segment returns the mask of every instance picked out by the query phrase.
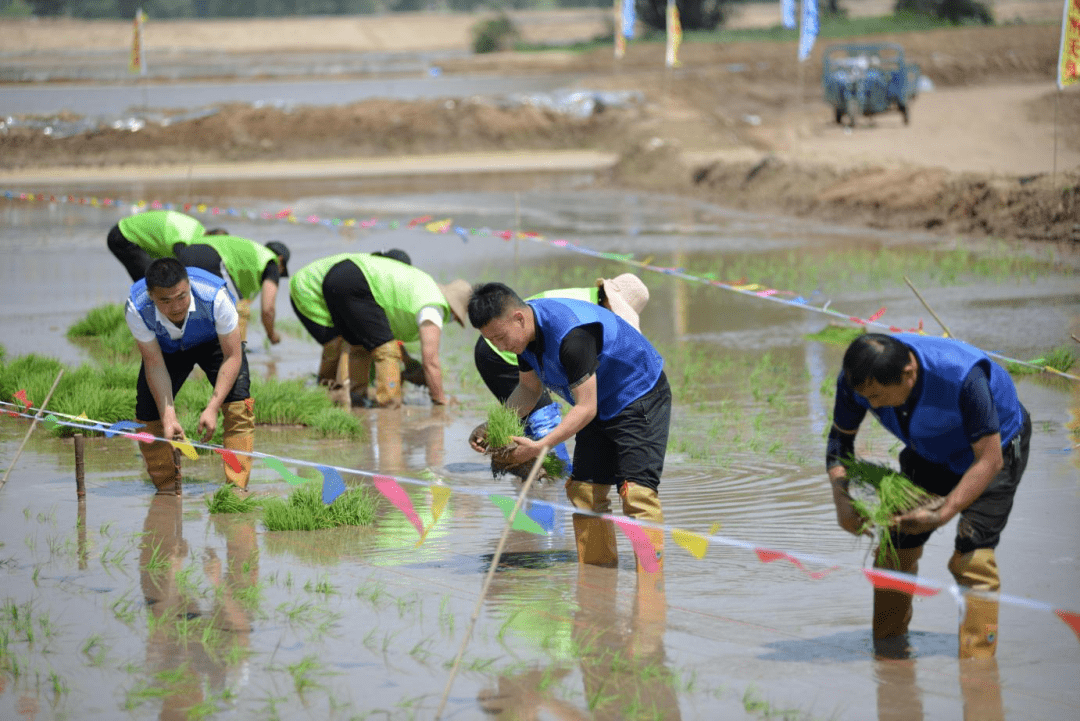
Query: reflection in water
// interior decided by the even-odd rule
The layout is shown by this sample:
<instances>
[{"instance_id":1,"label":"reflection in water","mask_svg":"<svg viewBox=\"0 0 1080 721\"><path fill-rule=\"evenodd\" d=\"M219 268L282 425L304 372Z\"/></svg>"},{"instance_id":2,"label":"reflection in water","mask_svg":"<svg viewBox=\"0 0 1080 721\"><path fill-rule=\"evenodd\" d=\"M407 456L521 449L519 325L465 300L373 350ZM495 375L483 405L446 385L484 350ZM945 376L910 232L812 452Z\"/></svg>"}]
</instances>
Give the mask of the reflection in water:
<instances>
[{"instance_id":1,"label":"reflection in water","mask_svg":"<svg viewBox=\"0 0 1080 721\"><path fill-rule=\"evenodd\" d=\"M153 677L152 683L164 686L159 719L187 719L195 708L214 703L214 698L246 679L246 656L251 628L250 618L239 599L243 591L257 587L257 548L253 521L228 522L218 529L226 538L227 571L223 576L221 563L212 549L207 549L203 566L204 574L213 587L211 593L204 593L185 564L189 548L182 532L182 498L170 495L155 495L152 500L144 525L144 533L140 546L140 582L150 617L146 652L147 670ZM205 611L200 607L200 598L211 598L212 607Z\"/></svg>"},{"instance_id":2,"label":"reflection in water","mask_svg":"<svg viewBox=\"0 0 1080 721\"><path fill-rule=\"evenodd\" d=\"M374 444L372 455L377 469L384 473L403 473L419 465L410 461L409 454L413 446L423 448L424 464L430 467L442 467L445 461L444 436L446 420L446 406L434 405L430 407L403 406L393 409L373 409L369 411L375 425Z\"/></svg>"}]
</instances>

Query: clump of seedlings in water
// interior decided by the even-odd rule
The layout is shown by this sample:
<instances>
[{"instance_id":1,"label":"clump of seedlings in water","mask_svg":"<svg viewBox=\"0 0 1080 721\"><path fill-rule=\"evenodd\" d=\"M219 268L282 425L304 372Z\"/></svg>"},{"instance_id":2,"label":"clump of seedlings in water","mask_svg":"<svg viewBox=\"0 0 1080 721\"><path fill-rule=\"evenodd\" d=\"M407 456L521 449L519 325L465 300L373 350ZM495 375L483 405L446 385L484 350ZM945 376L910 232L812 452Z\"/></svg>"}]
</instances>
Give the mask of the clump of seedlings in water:
<instances>
[{"instance_id":1,"label":"clump of seedlings in water","mask_svg":"<svg viewBox=\"0 0 1080 721\"><path fill-rule=\"evenodd\" d=\"M374 523L379 500L375 493L366 487L354 487L349 489L328 505L323 502L320 484L309 482L296 489L286 498L268 498L264 503L262 520L268 531L304 530L308 531L334 528L340 526L368 526Z\"/></svg>"},{"instance_id":2,"label":"clump of seedlings in water","mask_svg":"<svg viewBox=\"0 0 1080 721\"><path fill-rule=\"evenodd\" d=\"M516 447L513 437L523 437L525 434L523 422L515 411L502 404L494 404L488 409L486 442L487 452L493 456L492 470L494 475L504 472L510 472L525 478L532 466L532 461L512 467L500 462L500 455ZM540 475L549 478L559 478L565 476L565 463L550 451L544 458Z\"/></svg>"},{"instance_id":3,"label":"clump of seedlings in water","mask_svg":"<svg viewBox=\"0 0 1080 721\"><path fill-rule=\"evenodd\" d=\"M266 501L266 496L254 496L240 497L230 485L222 485L213 495L206 498L206 502L209 513L214 514L245 513L254 512L260 510Z\"/></svg>"},{"instance_id":4,"label":"clump of seedlings in water","mask_svg":"<svg viewBox=\"0 0 1080 721\"><path fill-rule=\"evenodd\" d=\"M1024 375L1040 373L1046 367L1062 372L1068 372L1078 359L1070 346L1060 346L1039 357L1027 362L1041 367L1037 368L1017 363L1007 363L1006 368L1011 375Z\"/></svg>"},{"instance_id":5,"label":"clump of seedlings in water","mask_svg":"<svg viewBox=\"0 0 1080 721\"><path fill-rule=\"evenodd\" d=\"M895 517L925 506L931 508L939 507L945 499L929 492L913 483L904 475L887 466L851 457L843 462L850 485L858 493L851 495L852 507L865 521L859 533L869 530L875 532L878 542L877 560L880 565L896 559L896 550L892 532Z\"/></svg>"}]
</instances>

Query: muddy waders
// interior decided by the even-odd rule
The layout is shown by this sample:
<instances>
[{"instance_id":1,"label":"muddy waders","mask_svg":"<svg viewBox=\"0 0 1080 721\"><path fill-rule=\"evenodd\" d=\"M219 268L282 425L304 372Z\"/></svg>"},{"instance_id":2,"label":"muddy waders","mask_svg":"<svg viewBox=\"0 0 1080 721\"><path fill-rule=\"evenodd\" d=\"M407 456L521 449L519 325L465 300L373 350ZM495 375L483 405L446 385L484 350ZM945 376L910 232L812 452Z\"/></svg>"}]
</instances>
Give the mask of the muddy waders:
<instances>
[{"instance_id":1,"label":"muddy waders","mask_svg":"<svg viewBox=\"0 0 1080 721\"><path fill-rule=\"evenodd\" d=\"M873 600L873 639L878 640L906 635L913 614L912 601L912 594L893 590L875 588ZM883 563L875 562L874 567L915 575L918 573L918 562L923 552L923 546L907 549L896 549L896 557L887 557Z\"/></svg>"},{"instance_id":2,"label":"muddy waders","mask_svg":"<svg viewBox=\"0 0 1080 721\"><path fill-rule=\"evenodd\" d=\"M375 397L376 405L381 408L395 408L401 406L403 398L401 380L401 352L396 340L392 340L375 348L370 352L370 356L373 360L375 369Z\"/></svg>"},{"instance_id":3,"label":"muddy waders","mask_svg":"<svg viewBox=\"0 0 1080 721\"><path fill-rule=\"evenodd\" d=\"M223 404L223 446L228 449L243 452L234 454L242 469L238 473L226 463L224 465L226 482L240 489L246 489L249 479L253 460L250 454L254 449L254 426L253 398Z\"/></svg>"},{"instance_id":4,"label":"muddy waders","mask_svg":"<svg viewBox=\"0 0 1080 721\"><path fill-rule=\"evenodd\" d=\"M146 463L147 470L158 494L175 494L176 470L173 453L173 447L167 441L155 441L151 443L139 443L140 450ZM162 438L164 433L163 423L160 419L153 421L135 420L144 426L141 431L150 434L158 438Z\"/></svg>"},{"instance_id":5,"label":"muddy waders","mask_svg":"<svg viewBox=\"0 0 1080 721\"><path fill-rule=\"evenodd\" d=\"M617 546L613 523L609 520L590 515L574 514L572 518L579 560L579 563L613 567L617 565ZM565 487L568 500L577 508L599 514L610 514L611 508L609 497L611 485L601 485L569 479Z\"/></svg>"},{"instance_id":6,"label":"muddy waders","mask_svg":"<svg viewBox=\"0 0 1080 721\"><path fill-rule=\"evenodd\" d=\"M998 631L998 601L967 593L965 599L966 613L959 626L959 659L989 659L995 657ZM1001 588L994 550L990 548L980 548L968 553L954 552L947 566L959 585L978 591L996 592Z\"/></svg>"}]
</instances>

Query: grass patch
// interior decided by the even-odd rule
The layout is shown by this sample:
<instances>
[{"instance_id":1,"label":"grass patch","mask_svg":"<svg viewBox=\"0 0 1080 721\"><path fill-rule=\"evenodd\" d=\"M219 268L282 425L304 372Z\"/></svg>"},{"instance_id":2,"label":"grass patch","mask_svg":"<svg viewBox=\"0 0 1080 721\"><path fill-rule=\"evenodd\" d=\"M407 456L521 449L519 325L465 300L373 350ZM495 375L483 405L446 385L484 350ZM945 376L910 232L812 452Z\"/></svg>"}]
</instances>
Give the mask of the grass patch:
<instances>
[{"instance_id":1,"label":"grass patch","mask_svg":"<svg viewBox=\"0 0 1080 721\"><path fill-rule=\"evenodd\" d=\"M318 482L301 485L286 498L267 498L263 508L263 522L268 531L318 530L346 526L369 526L374 524L379 501L376 493L364 486L351 488L341 495L330 504L323 504L321 486Z\"/></svg>"},{"instance_id":2,"label":"grass patch","mask_svg":"<svg viewBox=\"0 0 1080 721\"><path fill-rule=\"evenodd\" d=\"M896 559L896 551L891 532L894 517L941 498L912 483L907 477L887 466L850 457L844 464L851 487L858 493L852 495L852 506L865 520L860 532L867 530L875 531L878 541L878 552L877 559L880 564Z\"/></svg>"},{"instance_id":3,"label":"grass patch","mask_svg":"<svg viewBox=\"0 0 1080 721\"><path fill-rule=\"evenodd\" d=\"M214 514L248 513L260 510L267 499L266 496L259 496L251 495L243 498L239 497L230 485L222 485L213 495L206 498L206 503L209 513Z\"/></svg>"},{"instance_id":4,"label":"grass patch","mask_svg":"<svg viewBox=\"0 0 1080 721\"><path fill-rule=\"evenodd\" d=\"M50 402L48 411L75 416L82 414L106 424L135 418L136 385L139 369L139 361L110 363L99 365L84 364L73 368L55 359L31 354L12 359L0 358L0 398L10 401L18 390L25 389L30 400L37 403L44 399L60 370L65 372ZM362 436L364 429L359 419L346 410L334 407L323 388L307 387L302 379L286 380L251 378L251 395L254 400L255 422L261 425L300 425L312 428L322 436L356 438ZM199 372L185 383L175 400L178 417L189 438L196 437L198 418L213 392L209 382ZM72 436L77 430L66 426L57 426L53 433L58 436ZM224 424L219 422L217 432L211 442L220 444Z\"/></svg>"},{"instance_id":5,"label":"grass patch","mask_svg":"<svg viewBox=\"0 0 1080 721\"><path fill-rule=\"evenodd\" d=\"M70 327L67 332L67 337L88 350L92 356L105 362L134 361L139 360L139 353L134 339L125 321L125 304L107 304L91 309L85 316Z\"/></svg>"},{"instance_id":6,"label":"grass patch","mask_svg":"<svg viewBox=\"0 0 1080 721\"><path fill-rule=\"evenodd\" d=\"M815 333L803 335L808 340L846 346L867 332L864 327L860 327L844 326L831 323Z\"/></svg>"},{"instance_id":7,"label":"grass patch","mask_svg":"<svg viewBox=\"0 0 1080 721\"><path fill-rule=\"evenodd\" d=\"M1007 363L1006 368L1011 375L1028 375L1043 372L1041 367L1049 367L1061 372L1067 372L1073 367L1077 358L1072 346L1062 345L1037 358L1028 362L1037 365L1041 368L1036 368L1016 363Z\"/></svg>"}]
</instances>

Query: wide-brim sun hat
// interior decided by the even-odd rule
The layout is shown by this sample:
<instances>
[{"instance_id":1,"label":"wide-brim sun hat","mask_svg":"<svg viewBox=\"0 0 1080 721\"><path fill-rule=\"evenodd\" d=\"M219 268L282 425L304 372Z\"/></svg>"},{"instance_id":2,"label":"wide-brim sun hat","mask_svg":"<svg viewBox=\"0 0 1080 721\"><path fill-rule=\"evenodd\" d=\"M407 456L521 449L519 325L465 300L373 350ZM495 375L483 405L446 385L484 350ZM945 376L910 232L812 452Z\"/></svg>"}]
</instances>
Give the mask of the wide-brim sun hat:
<instances>
[{"instance_id":1,"label":"wide-brim sun hat","mask_svg":"<svg viewBox=\"0 0 1080 721\"><path fill-rule=\"evenodd\" d=\"M624 273L612 279L597 279L596 284L603 289L610 309L626 321L636 329L640 330L640 315L649 300L649 292L642 280L632 273Z\"/></svg>"},{"instance_id":2,"label":"wide-brim sun hat","mask_svg":"<svg viewBox=\"0 0 1080 721\"><path fill-rule=\"evenodd\" d=\"M468 317L467 307L472 294L472 286L466 281L462 279L456 279L448 284L436 284L456 317L457 321L464 327L464 319Z\"/></svg>"}]
</instances>

